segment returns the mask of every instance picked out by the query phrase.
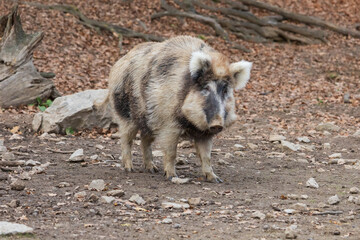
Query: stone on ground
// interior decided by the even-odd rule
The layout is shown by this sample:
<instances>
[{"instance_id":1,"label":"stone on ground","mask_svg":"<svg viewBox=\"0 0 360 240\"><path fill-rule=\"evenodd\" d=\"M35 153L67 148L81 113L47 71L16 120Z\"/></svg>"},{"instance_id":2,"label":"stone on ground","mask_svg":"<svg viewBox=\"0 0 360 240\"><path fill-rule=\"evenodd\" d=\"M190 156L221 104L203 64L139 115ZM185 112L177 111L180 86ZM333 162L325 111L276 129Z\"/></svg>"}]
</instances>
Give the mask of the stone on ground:
<instances>
[{"instance_id":1,"label":"stone on ground","mask_svg":"<svg viewBox=\"0 0 360 240\"><path fill-rule=\"evenodd\" d=\"M96 179L98 180L94 180L90 183L89 188L89 190L102 191L105 189L105 181L101 179Z\"/></svg>"},{"instance_id":2,"label":"stone on ground","mask_svg":"<svg viewBox=\"0 0 360 240\"><path fill-rule=\"evenodd\" d=\"M22 224L8 222L4 221L0 221L0 236L3 235L18 234L31 233L33 232L33 228L27 226Z\"/></svg>"},{"instance_id":3,"label":"stone on ground","mask_svg":"<svg viewBox=\"0 0 360 240\"><path fill-rule=\"evenodd\" d=\"M319 188L319 186L315 179L313 178L309 178L307 182L306 181L306 186L312 188L317 188L315 189Z\"/></svg>"},{"instance_id":4,"label":"stone on ground","mask_svg":"<svg viewBox=\"0 0 360 240\"><path fill-rule=\"evenodd\" d=\"M78 149L73 153L72 154L69 159L69 162L80 162L84 161L85 157L83 151L83 149Z\"/></svg>"}]
</instances>

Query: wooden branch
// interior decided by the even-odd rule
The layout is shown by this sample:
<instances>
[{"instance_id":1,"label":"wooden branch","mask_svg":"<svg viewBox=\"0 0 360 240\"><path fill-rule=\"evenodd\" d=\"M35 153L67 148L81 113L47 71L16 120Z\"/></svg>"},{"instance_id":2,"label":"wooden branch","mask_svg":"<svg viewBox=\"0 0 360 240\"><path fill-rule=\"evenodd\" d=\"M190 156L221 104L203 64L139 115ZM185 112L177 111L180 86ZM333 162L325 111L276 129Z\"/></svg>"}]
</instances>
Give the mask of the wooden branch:
<instances>
[{"instance_id":1,"label":"wooden branch","mask_svg":"<svg viewBox=\"0 0 360 240\"><path fill-rule=\"evenodd\" d=\"M190 18L205 24L209 25L214 29L216 34L222 37L228 41L229 37L227 33L216 20L212 19L212 18L197 14L189 12L183 12L167 4L165 0L161 0L161 7L165 9L166 11L158 13L153 14L150 19L154 19L159 18L165 16L174 16Z\"/></svg>"},{"instance_id":2,"label":"wooden branch","mask_svg":"<svg viewBox=\"0 0 360 240\"><path fill-rule=\"evenodd\" d=\"M356 38L360 38L360 32L349 29L342 27L340 27L334 24L315 17L309 16L304 15L290 12L276 6L271 5L267 3L255 1L256 0L238 0L241 2L249 6L252 6L270 11L278 14L283 16L288 19L311 25L322 27L344 35L349 35Z\"/></svg>"},{"instance_id":3,"label":"wooden branch","mask_svg":"<svg viewBox=\"0 0 360 240\"><path fill-rule=\"evenodd\" d=\"M82 24L86 26L91 28L98 29L110 32L117 37L122 41L122 36L133 38L141 38L147 41L163 41L164 39L163 37L151 34L147 34L134 31L130 29L109 23L103 21L99 21L91 19L85 16L77 7L70 5L65 4L59 5L46 5L38 3L28 2L21 2L38 8L57 10L59 11L71 14L72 15L79 19Z\"/></svg>"}]
</instances>

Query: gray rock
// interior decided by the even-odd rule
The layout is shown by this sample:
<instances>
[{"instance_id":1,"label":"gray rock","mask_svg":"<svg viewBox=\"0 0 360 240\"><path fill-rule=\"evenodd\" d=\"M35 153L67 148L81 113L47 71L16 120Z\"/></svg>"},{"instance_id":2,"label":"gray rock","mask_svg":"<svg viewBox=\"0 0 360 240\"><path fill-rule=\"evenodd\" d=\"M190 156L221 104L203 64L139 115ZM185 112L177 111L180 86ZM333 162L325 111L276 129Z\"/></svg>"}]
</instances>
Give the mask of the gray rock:
<instances>
[{"instance_id":1,"label":"gray rock","mask_svg":"<svg viewBox=\"0 0 360 240\"><path fill-rule=\"evenodd\" d=\"M282 139L281 144L283 147L292 151L296 151L301 150L301 146L298 144L296 144L283 140Z\"/></svg>"},{"instance_id":2,"label":"gray rock","mask_svg":"<svg viewBox=\"0 0 360 240\"><path fill-rule=\"evenodd\" d=\"M179 224L177 223L173 225L173 228L177 229L181 228L181 224Z\"/></svg>"},{"instance_id":3,"label":"gray rock","mask_svg":"<svg viewBox=\"0 0 360 240\"><path fill-rule=\"evenodd\" d=\"M172 224L173 222L171 218L166 218L162 220L161 223L166 224Z\"/></svg>"},{"instance_id":4,"label":"gray rock","mask_svg":"<svg viewBox=\"0 0 360 240\"><path fill-rule=\"evenodd\" d=\"M284 209L283 211L288 214L293 214L297 211L294 209Z\"/></svg>"},{"instance_id":5,"label":"gray rock","mask_svg":"<svg viewBox=\"0 0 360 240\"><path fill-rule=\"evenodd\" d=\"M12 223L10 222L0 221L0 235L4 235L17 234L31 233L33 232L33 228L27 226L22 224Z\"/></svg>"},{"instance_id":6,"label":"gray rock","mask_svg":"<svg viewBox=\"0 0 360 240\"><path fill-rule=\"evenodd\" d=\"M115 197L109 196L102 196L101 198L101 202L109 204L115 201Z\"/></svg>"},{"instance_id":7,"label":"gray rock","mask_svg":"<svg viewBox=\"0 0 360 240\"><path fill-rule=\"evenodd\" d=\"M355 187L351 187L353 188L350 188L350 193L353 194L358 194L359 192L359 188Z\"/></svg>"},{"instance_id":8,"label":"gray rock","mask_svg":"<svg viewBox=\"0 0 360 240\"><path fill-rule=\"evenodd\" d=\"M293 208L302 212L307 211L307 205L303 203L296 203L292 205L292 209Z\"/></svg>"},{"instance_id":9,"label":"gray rock","mask_svg":"<svg viewBox=\"0 0 360 240\"><path fill-rule=\"evenodd\" d=\"M24 137L18 134L14 134L8 139L11 140L20 140L24 139Z\"/></svg>"},{"instance_id":10,"label":"gray rock","mask_svg":"<svg viewBox=\"0 0 360 240\"><path fill-rule=\"evenodd\" d=\"M15 200L11 200L9 204L8 202L8 206L12 208L15 208L20 206L20 201L17 199L13 199Z\"/></svg>"},{"instance_id":11,"label":"gray rock","mask_svg":"<svg viewBox=\"0 0 360 240\"><path fill-rule=\"evenodd\" d=\"M263 213L259 211L255 211L254 213L253 211L252 217L258 219L262 220L265 219L266 215Z\"/></svg>"},{"instance_id":12,"label":"gray rock","mask_svg":"<svg viewBox=\"0 0 360 240\"><path fill-rule=\"evenodd\" d=\"M93 190L98 191L103 191L105 188L105 181L101 179L96 179L98 180L93 180L90 184L88 188L90 190L95 191Z\"/></svg>"},{"instance_id":13,"label":"gray rock","mask_svg":"<svg viewBox=\"0 0 360 240\"><path fill-rule=\"evenodd\" d=\"M342 156L342 154L340 153L334 153L329 156L330 159L335 159L343 157Z\"/></svg>"},{"instance_id":14,"label":"gray rock","mask_svg":"<svg viewBox=\"0 0 360 240\"><path fill-rule=\"evenodd\" d=\"M131 196L129 200L130 202L134 202L139 205L142 205L146 203L146 202L142 197L137 194L135 194Z\"/></svg>"},{"instance_id":15,"label":"gray rock","mask_svg":"<svg viewBox=\"0 0 360 240\"><path fill-rule=\"evenodd\" d=\"M60 188L69 187L71 186L70 183L66 182L61 182L56 186Z\"/></svg>"},{"instance_id":16,"label":"gray rock","mask_svg":"<svg viewBox=\"0 0 360 240\"><path fill-rule=\"evenodd\" d=\"M286 138L286 137L281 135L273 134L271 134L269 138L269 141L272 142L279 142L287 139Z\"/></svg>"},{"instance_id":17,"label":"gray rock","mask_svg":"<svg viewBox=\"0 0 360 240\"><path fill-rule=\"evenodd\" d=\"M68 161L71 162L80 162L84 161L85 157L83 151L83 149L77 149L70 157Z\"/></svg>"},{"instance_id":18,"label":"gray rock","mask_svg":"<svg viewBox=\"0 0 360 240\"><path fill-rule=\"evenodd\" d=\"M7 148L5 146L1 145L0 146L0 152L6 152L7 150Z\"/></svg>"},{"instance_id":19,"label":"gray rock","mask_svg":"<svg viewBox=\"0 0 360 240\"><path fill-rule=\"evenodd\" d=\"M78 192L74 194L74 197L78 200L84 200L84 199L86 196L87 195L85 191L80 191L82 192Z\"/></svg>"},{"instance_id":20,"label":"gray rock","mask_svg":"<svg viewBox=\"0 0 360 240\"><path fill-rule=\"evenodd\" d=\"M340 127L339 127L332 123L320 123L315 129L318 131L325 131L336 132L340 130Z\"/></svg>"},{"instance_id":21,"label":"gray rock","mask_svg":"<svg viewBox=\"0 0 360 240\"><path fill-rule=\"evenodd\" d=\"M186 203L180 203L182 202L177 203L169 202L162 202L161 207L162 205L162 208L166 209L170 208L179 209L186 209L190 208L190 205Z\"/></svg>"},{"instance_id":22,"label":"gray rock","mask_svg":"<svg viewBox=\"0 0 360 240\"><path fill-rule=\"evenodd\" d=\"M109 196L117 197L121 197L125 195L125 192L122 190L110 190L112 191L108 191L107 194Z\"/></svg>"},{"instance_id":23,"label":"gray rock","mask_svg":"<svg viewBox=\"0 0 360 240\"><path fill-rule=\"evenodd\" d=\"M12 190L21 191L25 189L25 183L22 181L18 179L16 180L10 184L10 187Z\"/></svg>"},{"instance_id":24,"label":"gray rock","mask_svg":"<svg viewBox=\"0 0 360 240\"><path fill-rule=\"evenodd\" d=\"M339 195L333 195L335 196L331 196L328 200L328 202L330 205L334 205L339 203L340 201L339 197L337 196Z\"/></svg>"},{"instance_id":25,"label":"gray rock","mask_svg":"<svg viewBox=\"0 0 360 240\"><path fill-rule=\"evenodd\" d=\"M201 198L199 197L197 198L190 198L188 199L188 203L191 205L200 205L201 201Z\"/></svg>"},{"instance_id":26,"label":"gray rock","mask_svg":"<svg viewBox=\"0 0 360 240\"><path fill-rule=\"evenodd\" d=\"M245 149L245 147L243 145L239 144L234 144L233 149L235 151L241 151Z\"/></svg>"},{"instance_id":27,"label":"gray rock","mask_svg":"<svg viewBox=\"0 0 360 240\"><path fill-rule=\"evenodd\" d=\"M220 165L229 165L229 162L226 161L222 159L219 159L217 163Z\"/></svg>"},{"instance_id":28,"label":"gray rock","mask_svg":"<svg viewBox=\"0 0 360 240\"><path fill-rule=\"evenodd\" d=\"M317 188L315 189L319 188L319 186L315 179L313 178L309 178L306 183L306 186L312 188Z\"/></svg>"},{"instance_id":29,"label":"gray rock","mask_svg":"<svg viewBox=\"0 0 360 240\"><path fill-rule=\"evenodd\" d=\"M323 146L323 148L327 150L331 149L331 147L330 143L324 143Z\"/></svg>"},{"instance_id":30,"label":"gray rock","mask_svg":"<svg viewBox=\"0 0 360 240\"><path fill-rule=\"evenodd\" d=\"M298 137L297 140L301 142L308 143L310 142L310 139L308 137L304 136L302 137Z\"/></svg>"},{"instance_id":31,"label":"gray rock","mask_svg":"<svg viewBox=\"0 0 360 240\"><path fill-rule=\"evenodd\" d=\"M360 129L356 131L353 135L355 137L360 137ZM0 143L0 145L1 145L1 144Z\"/></svg>"},{"instance_id":32,"label":"gray rock","mask_svg":"<svg viewBox=\"0 0 360 240\"><path fill-rule=\"evenodd\" d=\"M8 161L12 161L16 160L16 158L14 154L10 152L4 152L2 155L2 159Z\"/></svg>"},{"instance_id":33,"label":"gray rock","mask_svg":"<svg viewBox=\"0 0 360 240\"><path fill-rule=\"evenodd\" d=\"M297 225L292 225L288 227L285 230L285 238L288 239L295 239L297 238L297 234L296 229L297 229Z\"/></svg>"},{"instance_id":34,"label":"gray rock","mask_svg":"<svg viewBox=\"0 0 360 240\"><path fill-rule=\"evenodd\" d=\"M226 153L224 157L227 159L234 158L234 155L230 153Z\"/></svg>"},{"instance_id":35,"label":"gray rock","mask_svg":"<svg viewBox=\"0 0 360 240\"><path fill-rule=\"evenodd\" d=\"M37 161L35 161L31 159L25 162L26 167L27 166L34 166L42 164L41 163Z\"/></svg>"},{"instance_id":36,"label":"gray rock","mask_svg":"<svg viewBox=\"0 0 360 240\"><path fill-rule=\"evenodd\" d=\"M238 213L238 214L234 216L236 220L239 220L243 218L244 216L244 214L240 213Z\"/></svg>"},{"instance_id":37,"label":"gray rock","mask_svg":"<svg viewBox=\"0 0 360 240\"><path fill-rule=\"evenodd\" d=\"M70 127L75 130L86 129L90 129L94 127L107 128L111 125L112 120L110 107L108 103L102 104L105 100L108 93L108 89L101 89L97 90L88 90L71 95L56 98L51 106L44 111L36 114L32 123L32 127L34 131L52 132L65 134L66 128Z\"/></svg>"},{"instance_id":38,"label":"gray rock","mask_svg":"<svg viewBox=\"0 0 360 240\"><path fill-rule=\"evenodd\" d=\"M184 178L174 177L171 179L171 183L172 182L176 184L184 184L189 182L191 180L188 178Z\"/></svg>"},{"instance_id":39,"label":"gray rock","mask_svg":"<svg viewBox=\"0 0 360 240\"><path fill-rule=\"evenodd\" d=\"M251 143L247 143L248 147L252 150L255 150L259 147L255 144Z\"/></svg>"}]
</instances>

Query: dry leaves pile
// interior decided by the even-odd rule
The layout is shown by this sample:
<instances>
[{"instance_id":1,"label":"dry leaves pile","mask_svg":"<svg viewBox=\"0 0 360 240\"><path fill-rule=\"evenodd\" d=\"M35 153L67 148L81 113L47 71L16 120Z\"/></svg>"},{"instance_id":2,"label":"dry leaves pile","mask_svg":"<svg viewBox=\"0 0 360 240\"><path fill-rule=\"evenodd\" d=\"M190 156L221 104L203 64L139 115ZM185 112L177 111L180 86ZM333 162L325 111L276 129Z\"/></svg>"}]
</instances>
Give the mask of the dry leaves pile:
<instances>
[{"instance_id":1,"label":"dry leaves pile","mask_svg":"<svg viewBox=\"0 0 360 240\"><path fill-rule=\"evenodd\" d=\"M241 41L230 35L231 40L240 43L253 51L245 53L232 49L223 40L214 36L211 28L188 19L179 19L172 17L165 17L158 20L150 21L150 15L160 10L159 1L146 1L142 0L128 1L107 0L101 1L57 0L50 3L62 3L75 5L88 17L117 24L138 31L169 37L179 35L202 36L210 44L227 55L234 61L244 59L255 62L251 81L246 90L239 93L238 107L241 121L245 122L270 115L268 122L280 128L288 129L292 128L295 132L313 129L312 125L325 121L332 121L349 129L360 127L360 68L360 40L329 33L329 44L305 46L286 44L255 44ZM117 37L97 32L82 25L71 15L52 10L38 9L28 5L20 4L20 10L25 32L41 31L45 32L45 37L34 55L34 62L40 71L53 72L57 75L53 81L61 93L69 94L88 89L106 88L109 69L117 59L143 40L137 39L124 39L122 52L119 52ZM360 6L356 0L307 1L284 0L280 1L270 0L270 3L294 12L315 16L352 29L355 23L360 23ZM0 0L0 15L8 12L14 4L12 1ZM350 103L345 104L343 99L345 94L350 94ZM272 14L254 9L259 14L268 15ZM37 0L44 4L50 4L45 0ZM347 131L341 133L346 135Z\"/></svg>"}]
</instances>

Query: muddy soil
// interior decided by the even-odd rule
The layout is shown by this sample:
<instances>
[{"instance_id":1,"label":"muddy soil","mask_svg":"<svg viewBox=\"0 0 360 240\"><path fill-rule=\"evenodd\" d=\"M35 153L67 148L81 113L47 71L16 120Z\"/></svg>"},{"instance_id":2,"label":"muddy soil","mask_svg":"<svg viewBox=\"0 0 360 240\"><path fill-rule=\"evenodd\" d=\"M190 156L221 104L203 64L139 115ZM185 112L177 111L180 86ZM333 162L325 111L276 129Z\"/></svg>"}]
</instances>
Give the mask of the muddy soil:
<instances>
[{"instance_id":1,"label":"muddy soil","mask_svg":"<svg viewBox=\"0 0 360 240\"><path fill-rule=\"evenodd\" d=\"M17 178L25 172L30 172L34 167L29 166L15 167L1 167L0 178L0 216L1 220L22 223L35 229L33 235L5 237L9 239L28 238L37 239L252 239L283 239L297 236L297 239L360 239L360 205L348 201L349 196L360 197L360 194L350 194L350 187L359 187L360 177L356 163L332 164L329 155L336 153L342 153L342 159L354 159L359 163L360 138L351 136L343 137L334 132L325 133L313 130L308 136L311 143L299 143L294 136L285 131L281 132L290 142L313 148L313 150L290 151L284 148L277 142L269 142L269 136L274 130L274 126L268 123L273 114L265 115L250 123L238 122L215 139L212 155L215 171L225 182L221 184L204 182L201 176L201 169L193 147L188 144L178 148L178 155L181 165L176 166L179 177L191 179L188 184L174 184L163 177L162 157L155 157L155 163L160 169L159 173L152 174L143 172L141 156L137 140L134 145L133 157L136 173L126 173L121 166L119 141L100 134L98 137L49 135L43 138L31 131L32 115L3 113L0 122L0 137L4 139L4 144L17 160L34 160L42 164L51 163L40 173L32 175L30 180L23 180L26 189L19 191L10 188L13 177ZM188 202L190 198L202 198L198 204L190 200L190 208L171 209L163 207L162 202ZM115 188L125 191L125 196L117 197L113 203L104 203L99 198ZM85 161L80 163L71 163L67 161L73 151L80 148L84 149ZM103 179L107 185L103 191L90 191L88 187L92 180ZM130 202L129 198L134 194L138 194L147 202L142 205ZM20 126L19 131L23 139L10 140L12 128ZM319 185L318 189L306 187L306 181L313 176ZM335 195L339 197L340 203L332 205L328 203L328 198ZM80 198L74 195L84 190L86 197ZM19 206L9 204L14 200L18 200ZM330 149L324 149L324 143L330 143ZM171 223L163 223L163 219L172 219ZM58 187L61 182L69 183L64 187ZM99 155L96 160L89 158L94 155ZM155 144L153 151L161 149ZM244 148L234 147L240 143ZM290 227L296 230L285 231Z\"/></svg>"}]
</instances>

